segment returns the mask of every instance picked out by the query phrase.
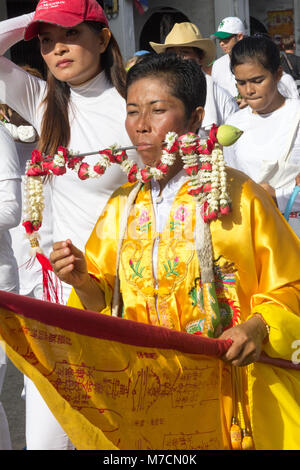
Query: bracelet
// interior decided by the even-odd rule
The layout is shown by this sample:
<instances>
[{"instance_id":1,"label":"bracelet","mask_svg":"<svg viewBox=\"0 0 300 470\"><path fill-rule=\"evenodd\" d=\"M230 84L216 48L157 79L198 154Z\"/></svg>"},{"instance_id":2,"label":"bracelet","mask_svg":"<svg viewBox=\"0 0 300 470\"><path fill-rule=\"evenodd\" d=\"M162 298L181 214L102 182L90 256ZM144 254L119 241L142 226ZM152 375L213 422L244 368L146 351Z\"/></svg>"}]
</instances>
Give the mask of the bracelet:
<instances>
[{"instance_id":1,"label":"bracelet","mask_svg":"<svg viewBox=\"0 0 300 470\"><path fill-rule=\"evenodd\" d=\"M259 313L255 313L253 316L253 317L257 317L261 319L260 320L264 323L267 333L266 338L269 336L270 332L270 327L265 320L263 316Z\"/></svg>"}]
</instances>

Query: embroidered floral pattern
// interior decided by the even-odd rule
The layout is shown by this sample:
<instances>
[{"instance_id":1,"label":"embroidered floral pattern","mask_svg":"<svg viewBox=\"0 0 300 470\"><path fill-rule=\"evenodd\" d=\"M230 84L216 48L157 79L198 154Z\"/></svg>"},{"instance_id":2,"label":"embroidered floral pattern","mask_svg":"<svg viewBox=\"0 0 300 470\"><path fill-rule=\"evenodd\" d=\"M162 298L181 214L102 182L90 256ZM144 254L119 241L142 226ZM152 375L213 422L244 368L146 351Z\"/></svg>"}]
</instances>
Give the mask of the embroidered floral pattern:
<instances>
[{"instance_id":1,"label":"embroidered floral pattern","mask_svg":"<svg viewBox=\"0 0 300 470\"><path fill-rule=\"evenodd\" d=\"M177 267L179 263L178 256L176 256L172 264L171 260L168 259L167 262L168 263L166 266L165 262L163 265L166 271L166 276L167 278L172 275L179 276L179 274L176 270L176 266Z\"/></svg>"},{"instance_id":2,"label":"embroidered floral pattern","mask_svg":"<svg viewBox=\"0 0 300 470\"><path fill-rule=\"evenodd\" d=\"M131 276L132 280L133 279L136 277L143 278L142 271L143 273L144 267L141 267L140 269L140 264L141 260L137 261L134 265L134 263L130 258L129 263L129 265L133 272Z\"/></svg>"},{"instance_id":3,"label":"embroidered floral pattern","mask_svg":"<svg viewBox=\"0 0 300 470\"><path fill-rule=\"evenodd\" d=\"M143 208L137 220L137 229L142 232L148 232L151 225L151 220L149 215L149 211L147 209Z\"/></svg>"},{"instance_id":4,"label":"embroidered floral pattern","mask_svg":"<svg viewBox=\"0 0 300 470\"><path fill-rule=\"evenodd\" d=\"M176 227L181 227L184 223L189 215L189 213L188 211L182 203L180 206L178 206L174 213L173 220L170 221L170 230L172 231L176 230Z\"/></svg>"}]
</instances>

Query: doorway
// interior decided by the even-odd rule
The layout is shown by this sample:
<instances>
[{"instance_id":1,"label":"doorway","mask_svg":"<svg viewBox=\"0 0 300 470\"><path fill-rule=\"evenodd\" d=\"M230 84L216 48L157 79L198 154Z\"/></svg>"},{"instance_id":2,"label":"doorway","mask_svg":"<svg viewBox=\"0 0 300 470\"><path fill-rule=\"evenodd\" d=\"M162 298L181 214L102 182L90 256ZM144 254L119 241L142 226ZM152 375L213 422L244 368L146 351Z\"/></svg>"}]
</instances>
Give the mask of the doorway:
<instances>
[{"instance_id":1,"label":"doorway","mask_svg":"<svg viewBox=\"0 0 300 470\"><path fill-rule=\"evenodd\" d=\"M189 22L190 21L188 17L179 11L175 9L167 7L163 7L151 15L149 19L146 22L142 30L140 37L139 44L139 49L144 50L153 51L149 43L150 41L158 43L164 43L166 37L173 27L175 23Z\"/></svg>"}]
</instances>

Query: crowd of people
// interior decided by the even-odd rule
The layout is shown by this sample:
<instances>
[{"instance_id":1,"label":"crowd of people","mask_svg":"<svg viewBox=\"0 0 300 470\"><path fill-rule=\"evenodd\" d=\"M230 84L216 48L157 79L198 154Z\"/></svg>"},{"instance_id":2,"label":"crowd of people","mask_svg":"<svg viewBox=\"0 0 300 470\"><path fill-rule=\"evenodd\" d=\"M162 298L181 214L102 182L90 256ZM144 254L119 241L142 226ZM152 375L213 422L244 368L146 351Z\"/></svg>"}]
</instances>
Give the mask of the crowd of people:
<instances>
[{"instance_id":1,"label":"crowd of people","mask_svg":"<svg viewBox=\"0 0 300 470\"><path fill-rule=\"evenodd\" d=\"M34 13L0 22L0 94L2 122L0 126L1 156L0 201L0 289L43 300L43 279L36 263L28 270L26 241L21 219L27 157L35 147L44 155L54 155L58 147L65 147L79 153L108 148L117 142L121 148L137 147L128 151L129 161L145 168L161 168L162 143L168 133L193 136L215 144L215 126L226 124L242 130L242 135L233 145L223 148L226 170L220 170L222 201L228 196L230 212L208 223L204 222L202 200L189 190L189 174L178 152L173 152L161 179L133 180L129 184L119 165L111 165L99 179L79 179L71 169L59 177L52 176L44 181L45 208L39 243L63 287L63 302L71 306L112 315L118 314L122 302L124 318L183 331L232 340L223 362L242 369L244 400L251 400L249 422L258 427L264 412L272 448L300 448L298 429L300 380L299 371L276 371L263 381L258 372L255 380L261 380L260 398L266 389L281 408L282 388L289 381L285 394L286 406L282 406L281 433L273 430L272 409L258 399L247 366L256 362L262 350L287 358L287 339L300 340L300 285L298 263L300 251L299 232L292 230L282 215L299 179L300 167L300 102L296 82L289 72L283 72L279 48L271 39L263 35L247 36L243 22L238 18L225 18L211 38L204 38L196 25L189 22L175 24L162 44L150 42L148 51L138 51L133 61L125 65L103 10L95 0L55 2L41 0ZM29 378L25 376L26 424L26 445L28 450L72 449L73 445ZM199 278L199 290L213 283L216 270L232 266L233 281L228 295L240 312L240 318L231 317L225 328L221 318L213 324L199 302L191 303L189 293ZM3 55L11 46L24 39L28 41L37 36L47 71L46 81L35 70L17 65ZM0 450L11 447L4 410L0 409ZM181 208L181 239L174 238L174 214L177 207ZM132 279L134 244L142 270ZM300 198L299 194L289 216L300 222ZM134 236L125 230L129 222L135 221L136 232ZM5 375L5 365L0 365L0 393ZM217 60L216 40L225 53ZM123 215L119 212L123 197L128 201ZM106 227L105 237L99 236L99 227ZM175 264L166 274L166 266L171 263ZM97 156L91 156L89 162L97 162ZM254 447L260 448L260 442L254 440ZM161 285L167 294L158 293Z\"/></svg>"}]
</instances>

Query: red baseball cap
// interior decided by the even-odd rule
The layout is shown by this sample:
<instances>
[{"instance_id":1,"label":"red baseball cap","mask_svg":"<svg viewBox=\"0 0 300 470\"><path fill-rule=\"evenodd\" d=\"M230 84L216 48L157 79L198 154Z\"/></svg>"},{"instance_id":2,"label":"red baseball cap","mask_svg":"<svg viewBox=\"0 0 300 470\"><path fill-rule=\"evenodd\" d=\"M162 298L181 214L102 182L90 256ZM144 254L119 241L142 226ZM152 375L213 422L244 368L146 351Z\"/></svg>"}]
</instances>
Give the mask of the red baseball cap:
<instances>
[{"instance_id":1,"label":"red baseball cap","mask_svg":"<svg viewBox=\"0 0 300 470\"><path fill-rule=\"evenodd\" d=\"M102 8L96 0L40 0L35 11L33 21L29 24L25 30L24 39L27 41L37 36L39 31L39 23L41 22L53 24L64 27L72 27L80 24L85 21L94 21L103 23L108 27L108 21Z\"/></svg>"}]
</instances>

